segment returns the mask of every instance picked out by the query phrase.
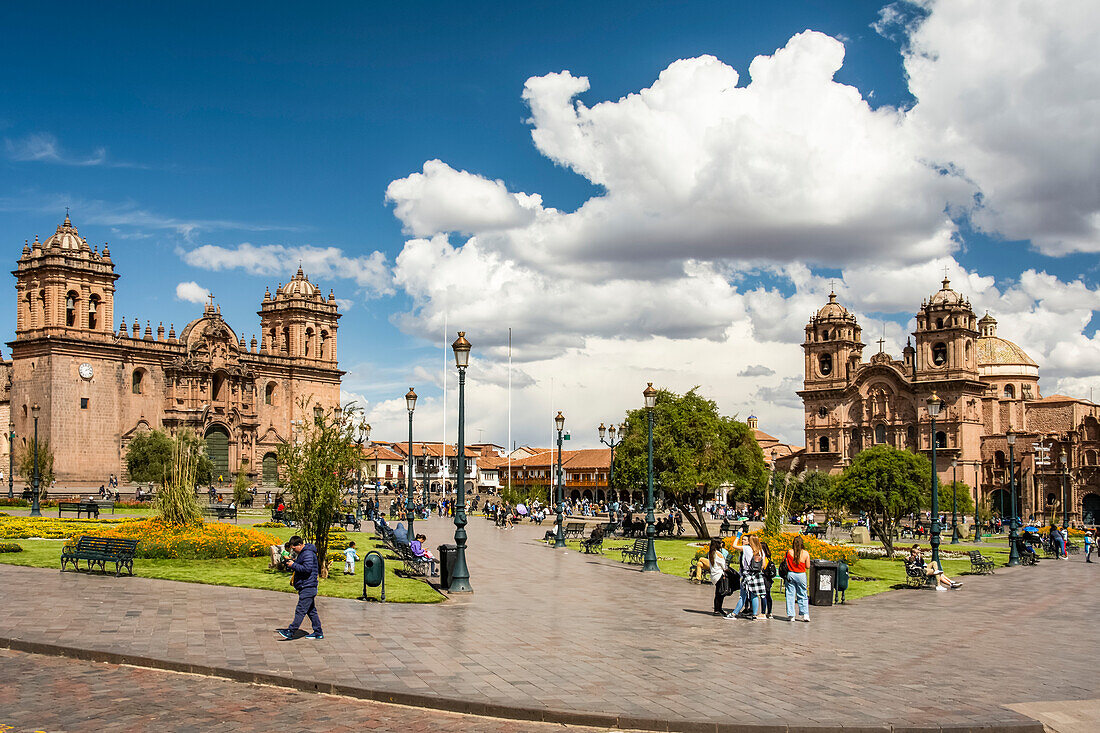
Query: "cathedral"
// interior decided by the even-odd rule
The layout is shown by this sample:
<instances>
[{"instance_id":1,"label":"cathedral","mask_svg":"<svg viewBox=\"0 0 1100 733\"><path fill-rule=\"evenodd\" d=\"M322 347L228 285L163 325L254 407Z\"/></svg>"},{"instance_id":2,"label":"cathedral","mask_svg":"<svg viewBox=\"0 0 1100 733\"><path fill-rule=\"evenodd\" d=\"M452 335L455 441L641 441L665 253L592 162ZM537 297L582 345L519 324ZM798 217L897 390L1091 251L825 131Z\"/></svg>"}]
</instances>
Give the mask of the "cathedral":
<instances>
[{"instance_id":1,"label":"cathedral","mask_svg":"<svg viewBox=\"0 0 1100 733\"><path fill-rule=\"evenodd\" d=\"M835 291L804 328L804 388L798 392L804 403L806 447L781 462L788 468L841 472L863 448L882 444L923 453L931 458L932 440L936 440L938 476L941 482L959 481L976 488L977 500L1005 518L1011 514L1010 464L1015 464L1018 513L1021 517L1061 521L1064 503L1068 503L1071 520L1100 522L1100 407L1090 401L1059 395L1041 396L1038 365L1018 345L997 335L997 322L989 313L978 319L966 297L952 289L946 277L940 289L923 302L916 314L916 328L898 360L883 350L884 340L865 362L861 328L855 316L838 302ZM933 397L941 407L933 432L928 406Z\"/></svg>"},{"instance_id":2,"label":"cathedral","mask_svg":"<svg viewBox=\"0 0 1100 733\"><path fill-rule=\"evenodd\" d=\"M311 413L339 407L341 375L337 361L338 306L331 290L326 298L300 269L288 283L264 294L259 311L261 340L239 337L210 299L202 314L179 330L136 320L128 328L124 316L116 331L114 307L117 273L107 245L92 248L67 218L48 239L25 244L16 268L17 316L15 339L8 343L13 359L3 365L16 455L32 443L36 416L39 438L50 442L58 486L100 486L111 473L126 481L125 457L130 441L144 430L192 428L204 437L217 477L229 482L242 466L253 481L271 485L276 481L275 451Z\"/></svg>"}]
</instances>

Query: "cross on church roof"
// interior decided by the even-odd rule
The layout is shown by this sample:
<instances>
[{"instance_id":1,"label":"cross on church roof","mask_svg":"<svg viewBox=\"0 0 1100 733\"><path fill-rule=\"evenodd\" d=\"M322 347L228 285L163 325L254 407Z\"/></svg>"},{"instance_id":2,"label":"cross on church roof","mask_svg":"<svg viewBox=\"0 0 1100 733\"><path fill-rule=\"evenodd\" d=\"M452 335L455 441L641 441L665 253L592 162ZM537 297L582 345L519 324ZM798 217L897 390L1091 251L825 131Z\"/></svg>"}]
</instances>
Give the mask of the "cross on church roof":
<instances>
[{"instance_id":1,"label":"cross on church roof","mask_svg":"<svg viewBox=\"0 0 1100 733\"><path fill-rule=\"evenodd\" d=\"M883 348L885 341L884 337L885 333L885 324L884 322L883 327L882 335L877 342L880 348L878 353L883 353Z\"/></svg>"}]
</instances>

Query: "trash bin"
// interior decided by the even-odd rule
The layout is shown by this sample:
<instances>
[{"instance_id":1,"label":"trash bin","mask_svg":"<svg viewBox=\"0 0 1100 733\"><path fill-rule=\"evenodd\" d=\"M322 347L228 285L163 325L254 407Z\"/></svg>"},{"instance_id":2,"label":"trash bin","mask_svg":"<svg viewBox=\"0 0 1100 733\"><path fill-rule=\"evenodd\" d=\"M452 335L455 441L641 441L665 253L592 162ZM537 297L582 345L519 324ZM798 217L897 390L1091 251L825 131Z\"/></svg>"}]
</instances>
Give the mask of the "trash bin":
<instances>
[{"instance_id":1,"label":"trash bin","mask_svg":"<svg viewBox=\"0 0 1100 733\"><path fill-rule=\"evenodd\" d=\"M438 547L440 588L445 590L449 590L451 583L454 567L457 557L457 545L451 544L445 544Z\"/></svg>"},{"instance_id":2,"label":"trash bin","mask_svg":"<svg viewBox=\"0 0 1100 733\"><path fill-rule=\"evenodd\" d=\"M833 596L836 586L838 562L814 559L811 563L809 575L809 604L816 606L833 606Z\"/></svg>"}]
</instances>

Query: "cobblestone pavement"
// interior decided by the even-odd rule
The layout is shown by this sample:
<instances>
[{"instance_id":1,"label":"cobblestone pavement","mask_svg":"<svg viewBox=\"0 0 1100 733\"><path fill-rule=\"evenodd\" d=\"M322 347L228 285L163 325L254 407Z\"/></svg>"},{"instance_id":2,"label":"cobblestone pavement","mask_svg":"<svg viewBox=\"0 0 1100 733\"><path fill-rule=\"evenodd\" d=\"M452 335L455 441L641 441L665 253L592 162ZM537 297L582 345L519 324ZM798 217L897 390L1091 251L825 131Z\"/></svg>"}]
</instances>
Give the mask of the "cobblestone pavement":
<instances>
[{"instance_id":1,"label":"cobblestone pavement","mask_svg":"<svg viewBox=\"0 0 1100 733\"><path fill-rule=\"evenodd\" d=\"M1093 658L1098 640L1094 615L1100 601L1100 579L1081 557L971 577L960 592L901 590L833 608L814 608L812 624L721 620L710 615L711 589L675 577L642 573L611 560L545 548L532 540L546 528L501 530L476 517L470 527L469 561L475 594L432 606L404 606L323 598L319 604L327 638L321 642L279 640L271 630L288 622L294 598L287 594L143 579L103 577L8 566L0 567L9 614L0 615L0 646L49 652L51 644L112 662L122 657L143 665L195 671L469 713L540 718L575 724L683 730L734 730L746 726L860 726L877 730L982 725L1041 727L1005 704L1098 698ZM447 540L450 524L435 520L417 524L437 543Z\"/></svg>"},{"instance_id":2,"label":"cobblestone pavement","mask_svg":"<svg viewBox=\"0 0 1100 733\"><path fill-rule=\"evenodd\" d=\"M0 731L16 733L35 731L120 733L165 730L173 733L235 731L374 731L378 733L452 733L474 731L485 733L599 733L608 729L479 717L235 682L222 679L0 650L0 664L4 666L5 683L0 688Z\"/></svg>"}]
</instances>

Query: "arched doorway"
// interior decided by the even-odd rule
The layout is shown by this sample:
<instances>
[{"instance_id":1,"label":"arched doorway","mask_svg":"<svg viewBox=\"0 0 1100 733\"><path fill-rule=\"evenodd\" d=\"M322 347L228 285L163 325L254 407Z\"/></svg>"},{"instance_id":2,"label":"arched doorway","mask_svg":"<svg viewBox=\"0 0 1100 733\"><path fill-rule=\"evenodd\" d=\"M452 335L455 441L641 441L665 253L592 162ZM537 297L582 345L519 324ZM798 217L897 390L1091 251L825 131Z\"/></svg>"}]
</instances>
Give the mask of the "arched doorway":
<instances>
[{"instance_id":1,"label":"arched doorway","mask_svg":"<svg viewBox=\"0 0 1100 733\"><path fill-rule=\"evenodd\" d=\"M1100 496L1095 493L1090 493L1083 496L1082 509L1082 516L1084 524L1088 525L1092 525L1100 522Z\"/></svg>"},{"instance_id":2,"label":"arched doorway","mask_svg":"<svg viewBox=\"0 0 1100 733\"><path fill-rule=\"evenodd\" d=\"M275 453L268 453L263 456L262 463L262 483L266 486L273 486L277 484L278 477L277 462L277 458Z\"/></svg>"},{"instance_id":3,"label":"arched doorway","mask_svg":"<svg viewBox=\"0 0 1100 733\"><path fill-rule=\"evenodd\" d=\"M591 501L593 497L592 498L592 493L590 489L585 489L582 494L582 498L586 500Z\"/></svg>"},{"instance_id":4,"label":"arched doorway","mask_svg":"<svg viewBox=\"0 0 1100 733\"><path fill-rule=\"evenodd\" d=\"M570 501L575 502L580 500L581 496L579 490L574 489L569 493Z\"/></svg>"},{"instance_id":5,"label":"arched doorway","mask_svg":"<svg viewBox=\"0 0 1100 733\"><path fill-rule=\"evenodd\" d=\"M1009 492L1003 489L997 489L990 493L990 508L993 513L999 516L1003 519L1009 519L1012 515L1011 498Z\"/></svg>"},{"instance_id":6,"label":"arched doorway","mask_svg":"<svg viewBox=\"0 0 1100 733\"><path fill-rule=\"evenodd\" d=\"M229 433L223 426L213 425L205 433L206 452L213 464L213 474L215 478L220 477L224 480L230 479L229 462Z\"/></svg>"}]
</instances>

